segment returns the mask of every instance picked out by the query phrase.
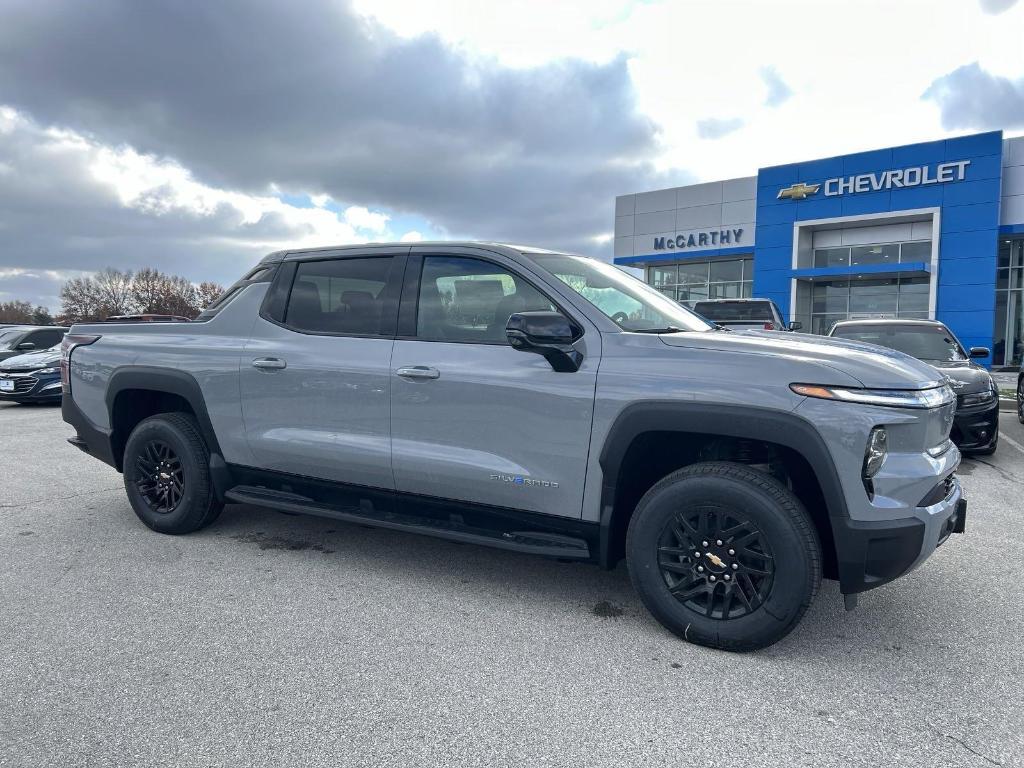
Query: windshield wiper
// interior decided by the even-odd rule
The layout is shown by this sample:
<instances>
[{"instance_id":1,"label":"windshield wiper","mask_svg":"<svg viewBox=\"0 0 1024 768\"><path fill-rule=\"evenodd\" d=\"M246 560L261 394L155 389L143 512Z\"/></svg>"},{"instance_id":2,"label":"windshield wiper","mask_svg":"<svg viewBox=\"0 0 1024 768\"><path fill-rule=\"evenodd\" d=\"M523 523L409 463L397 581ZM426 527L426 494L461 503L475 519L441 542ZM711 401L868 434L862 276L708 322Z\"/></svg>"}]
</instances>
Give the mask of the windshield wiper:
<instances>
[{"instance_id":1,"label":"windshield wiper","mask_svg":"<svg viewBox=\"0 0 1024 768\"><path fill-rule=\"evenodd\" d=\"M668 333L683 332L683 329L672 326L667 326L662 328L629 329L629 332L638 333L655 334Z\"/></svg>"}]
</instances>

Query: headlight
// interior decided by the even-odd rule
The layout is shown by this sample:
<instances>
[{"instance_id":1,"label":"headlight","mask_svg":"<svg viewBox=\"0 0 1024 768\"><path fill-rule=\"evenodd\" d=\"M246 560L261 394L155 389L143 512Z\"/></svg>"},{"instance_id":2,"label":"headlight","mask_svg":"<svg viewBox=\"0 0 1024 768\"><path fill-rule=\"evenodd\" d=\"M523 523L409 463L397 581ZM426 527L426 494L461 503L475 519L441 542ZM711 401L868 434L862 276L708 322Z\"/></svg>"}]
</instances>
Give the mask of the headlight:
<instances>
[{"instance_id":1,"label":"headlight","mask_svg":"<svg viewBox=\"0 0 1024 768\"><path fill-rule=\"evenodd\" d=\"M32 372L36 375L56 374L60 373L60 367L47 367L49 368L40 369Z\"/></svg>"},{"instance_id":2,"label":"headlight","mask_svg":"<svg viewBox=\"0 0 1024 768\"><path fill-rule=\"evenodd\" d=\"M872 429L866 446L862 473L865 480L873 477L881 467L887 455L887 433L885 427L880 426Z\"/></svg>"},{"instance_id":3,"label":"headlight","mask_svg":"<svg viewBox=\"0 0 1024 768\"><path fill-rule=\"evenodd\" d=\"M790 388L795 393L809 397L863 404L895 407L927 409L948 404L954 401L955 397L948 384L919 390L867 389L806 384L791 384Z\"/></svg>"},{"instance_id":4,"label":"headlight","mask_svg":"<svg viewBox=\"0 0 1024 768\"><path fill-rule=\"evenodd\" d=\"M991 390L963 395L960 402L963 407L968 407L991 403L997 399L997 393Z\"/></svg>"}]
</instances>

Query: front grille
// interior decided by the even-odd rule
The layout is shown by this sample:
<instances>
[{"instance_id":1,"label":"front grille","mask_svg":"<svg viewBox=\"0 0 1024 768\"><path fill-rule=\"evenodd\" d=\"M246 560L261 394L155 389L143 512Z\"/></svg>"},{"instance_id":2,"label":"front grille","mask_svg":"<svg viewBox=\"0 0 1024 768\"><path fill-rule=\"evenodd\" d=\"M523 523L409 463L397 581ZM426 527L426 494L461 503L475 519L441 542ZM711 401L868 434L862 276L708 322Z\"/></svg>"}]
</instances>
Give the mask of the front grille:
<instances>
[{"instance_id":1,"label":"front grille","mask_svg":"<svg viewBox=\"0 0 1024 768\"><path fill-rule=\"evenodd\" d=\"M13 379L14 383L13 393L11 390L5 390L4 393L11 394L26 393L32 390L38 382L37 378L29 376L4 376L0 378Z\"/></svg>"}]
</instances>

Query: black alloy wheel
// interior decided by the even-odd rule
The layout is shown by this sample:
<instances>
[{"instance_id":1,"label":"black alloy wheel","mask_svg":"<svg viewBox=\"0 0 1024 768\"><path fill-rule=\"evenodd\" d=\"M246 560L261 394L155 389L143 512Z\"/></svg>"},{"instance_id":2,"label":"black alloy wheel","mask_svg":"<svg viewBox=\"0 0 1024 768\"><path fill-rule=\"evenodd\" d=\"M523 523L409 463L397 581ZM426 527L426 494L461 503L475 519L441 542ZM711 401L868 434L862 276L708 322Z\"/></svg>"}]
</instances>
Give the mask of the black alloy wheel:
<instances>
[{"instance_id":1,"label":"black alloy wheel","mask_svg":"<svg viewBox=\"0 0 1024 768\"><path fill-rule=\"evenodd\" d=\"M1019 377L1018 381L1016 397L1017 403L1017 415L1020 423L1024 424L1024 377Z\"/></svg>"},{"instance_id":2,"label":"black alloy wheel","mask_svg":"<svg viewBox=\"0 0 1024 768\"><path fill-rule=\"evenodd\" d=\"M685 606L710 618L723 620L740 618L753 612L763 605L771 592L775 570L775 560L765 536L755 524L730 510L711 505L678 512L666 526L659 541L658 556L659 567L670 593Z\"/></svg>"},{"instance_id":3,"label":"black alloy wheel","mask_svg":"<svg viewBox=\"0 0 1024 768\"><path fill-rule=\"evenodd\" d=\"M185 488L184 470L180 459L170 446L161 440L149 440L136 459L137 478L135 482L140 495L153 511L159 514L167 514L174 511L183 497Z\"/></svg>"},{"instance_id":4,"label":"black alloy wheel","mask_svg":"<svg viewBox=\"0 0 1024 768\"><path fill-rule=\"evenodd\" d=\"M154 415L141 421L131 432L126 442L123 457L123 476L126 492L133 510L142 522L150 528L161 533L176 535L189 533L207 526L217 518L223 507L214 490L209 470L210 452L195 417L190 414L172 412Z\"/></svg>"},{"instance_id":5,"label":"black alloy wheel","mask_svg":"<svg viewBox=\"0 0 1024 768\"><path fill-rule=\"evenodd\" d=\"M775 477L752 467L730 462L704 462L680 468L655 483L638 502L628 527L625 550L631 581L647 608L664 627L690 642L730 651L750 651L769 646L789 633L803 616L817 592L822 573L822 552L815 525L800 500Z\"/></svg>"}]
</instances>

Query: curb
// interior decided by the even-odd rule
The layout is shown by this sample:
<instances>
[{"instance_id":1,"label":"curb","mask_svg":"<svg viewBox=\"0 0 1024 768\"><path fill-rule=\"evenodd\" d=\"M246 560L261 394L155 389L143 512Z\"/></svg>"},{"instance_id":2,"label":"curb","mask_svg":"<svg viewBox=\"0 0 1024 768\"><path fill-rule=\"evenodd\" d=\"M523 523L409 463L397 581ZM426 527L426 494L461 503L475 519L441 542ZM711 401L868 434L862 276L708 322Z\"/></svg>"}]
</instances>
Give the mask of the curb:
<instances>
[{"instance_id":1,"label":"curb","mask_svg":"<svg viewBox=\"0 0 1024 768\"><path fill-rule=\"evenodd\" d=\"M1014 399L1004 398L1000 398L999 403L999 410L1002 411L1016 412L1016 402Z\"/></svg>"}]
</instances>

